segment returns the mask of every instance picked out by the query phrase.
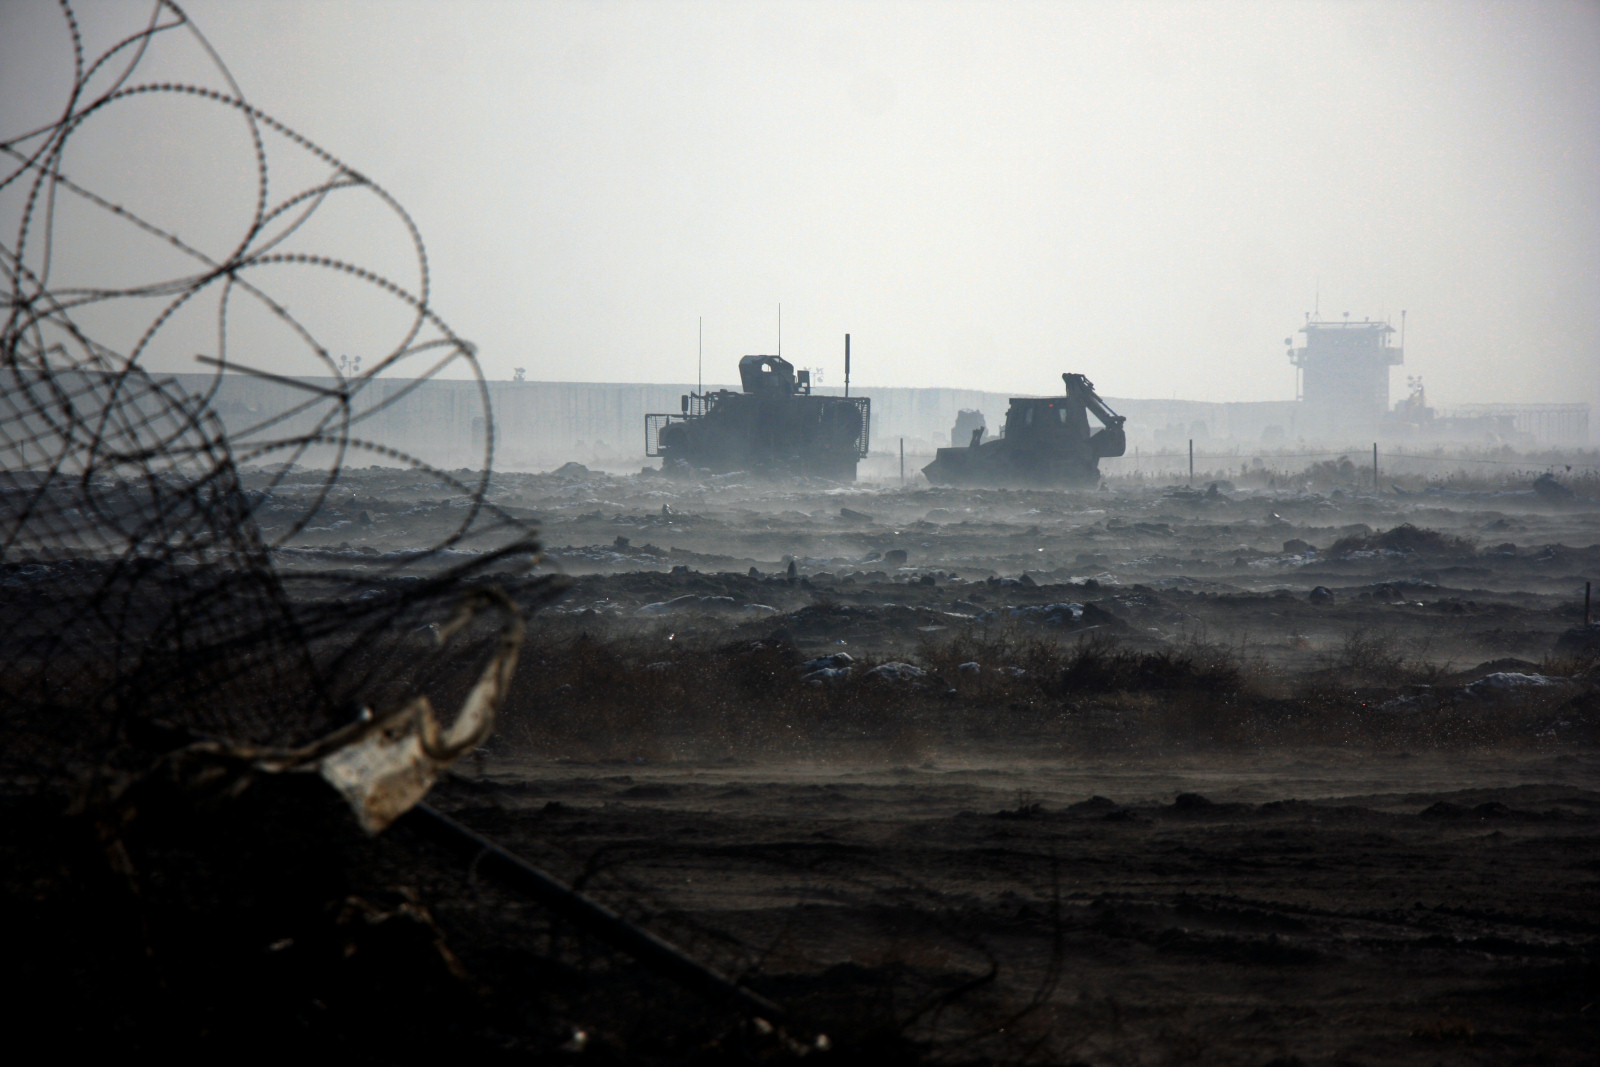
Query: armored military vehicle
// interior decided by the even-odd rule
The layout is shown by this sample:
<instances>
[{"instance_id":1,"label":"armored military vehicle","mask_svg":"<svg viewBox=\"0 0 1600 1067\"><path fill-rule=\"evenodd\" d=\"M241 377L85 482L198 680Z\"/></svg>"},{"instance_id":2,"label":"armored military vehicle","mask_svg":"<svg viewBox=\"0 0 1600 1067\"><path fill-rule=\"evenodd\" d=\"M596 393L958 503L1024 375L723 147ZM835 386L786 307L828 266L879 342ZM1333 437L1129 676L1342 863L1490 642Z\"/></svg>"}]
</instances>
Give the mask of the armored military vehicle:
<instances>
[{"instance_id":1,"label":"armored military vehicle","mask_svg":"<svg viewBox=\"0 0 1600 1067\"><path fill-rule=\"evenodd\" d=\"M922 469L929 481L936 484L1032 487L1091 486L1099 483L1098 459L1123 455L1126 449L1125 418L1113 412L1095 392L1093 385L1084 375L1064 372L1065 396L1011 398L1001 436L983 442L981 432L973 432L969 445L937 449L934 461ZM1088 418L1091 412L1103 427L1092 433Z\"/></svg>"},{"instance_id":2,"label":"armored military vehicle","mask_svg":"<svg viewBox=\"0 0 1600 1067\"><path fill-rule=\"evenodd\" d=\"M809 371L797 371L788 361L777 355L746 355L739 362L742 392L724 389L683 395L679 414L646 414L646 454L663 460L662 471L672 473L749 471L766 476L809 475L853 482L859 460L867 454L870 425L870 402L867 398L813 395Z\"/></svg>"}]
</instances>

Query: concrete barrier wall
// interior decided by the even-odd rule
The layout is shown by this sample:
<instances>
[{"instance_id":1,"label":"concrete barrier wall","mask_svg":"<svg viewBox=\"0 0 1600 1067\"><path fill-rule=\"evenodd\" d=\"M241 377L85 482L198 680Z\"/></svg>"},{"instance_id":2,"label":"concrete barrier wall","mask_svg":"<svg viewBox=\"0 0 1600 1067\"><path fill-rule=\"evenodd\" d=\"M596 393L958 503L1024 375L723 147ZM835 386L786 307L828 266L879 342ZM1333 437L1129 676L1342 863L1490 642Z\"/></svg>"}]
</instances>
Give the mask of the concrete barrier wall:
<instances>
[{"instance_id":1,"label":"concrete barrier wall","mask_svg":"<svg viewBox=\"0 0 1600 1067\"><path fill-rule=\"evenodd\" d=\"M680 397L693 388L687 384L586 383L384 379L364 383L350 408L349 437L400 449L433 465L451 469L480 465L488 425L484 415L484 395L492 407L496 446L495 466L505 469L548 469L570 460L619 470L646 465L643 426L645 413L680 411ZM1113 409L1126 416L1130 452L1184 451L1190 438L1197 447L1287 448L1305 436L1304 406L1294 402L1213 403L1197 401L1106 398ZM206 396L232 437L235 453L246 459L259 441L339 430L345 411L327 398L339 383L331 378L305 379L305 386L237 374L182 374L163 377L185 394ZM960 409L982 410L992 434L1001 427L1011 394L927 387L853 389L854 394L872 398L872 453L882 456L895 454L903 437L908 455L923 456L950 442L950 430ZM293 458L307 464L327 462L330 450L314 446L295 457L276 452L263 459ZM344 461L357 466L394 462L376 455L368 460L358 447ZM817 392L837 396L842 390L826 387ZM1350 447L1364 442L1336 442L1337 447Z\"/></svg>"}]
</instances>

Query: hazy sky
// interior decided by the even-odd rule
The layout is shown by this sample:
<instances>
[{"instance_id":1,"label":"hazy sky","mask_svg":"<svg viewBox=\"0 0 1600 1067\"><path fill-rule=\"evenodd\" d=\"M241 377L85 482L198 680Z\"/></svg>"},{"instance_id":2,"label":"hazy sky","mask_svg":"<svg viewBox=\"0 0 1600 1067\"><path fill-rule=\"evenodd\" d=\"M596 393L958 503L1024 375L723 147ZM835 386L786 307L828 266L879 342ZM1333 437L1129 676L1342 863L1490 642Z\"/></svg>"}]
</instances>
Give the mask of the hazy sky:
<instances>
[{"instance_id":1,"label":"hazy sky","mask_svg":"<svg viewBox=\"0 0 1600 1067\"><path fill-rule=\"evenodd\" d=\"M1323 317L1407 317L1407 365L1394 373L1395 399L1408 373L1424 375L1432 402L1600 400L1600 5L1593 3L914 2L766 3L194 0L184 6L254 103L383 185L412 213L427 242L435 307L479 352L491 377L626 381L692 381L698 319L703 316L707 380L731 381L739 354L774 351L781 302L784 355L840 382L843 333L852 333L856 383L1050 392L1066 368L1087 373L1106 395L1289 400L1294 380L1282 344L1319 297ZM131 106L65 169L104 181L151 182L197 233L243 204L255 168L243 134L168 96ZM56 107L70 57L55 5L5 0L0 31L0 137ZM302 238L404 275L403 230L367 207ZM293 297L297 310L321 305L340 340L358 345L371 298L313 286ZM80 270L149 269L162 260L110 242ZM193 44L151 56L145 80L191 77ZM145 9L75 4L82 21L138 22ZM273 172L275 197L320 175L288 164Z\"/></svg>"}]
</instances>

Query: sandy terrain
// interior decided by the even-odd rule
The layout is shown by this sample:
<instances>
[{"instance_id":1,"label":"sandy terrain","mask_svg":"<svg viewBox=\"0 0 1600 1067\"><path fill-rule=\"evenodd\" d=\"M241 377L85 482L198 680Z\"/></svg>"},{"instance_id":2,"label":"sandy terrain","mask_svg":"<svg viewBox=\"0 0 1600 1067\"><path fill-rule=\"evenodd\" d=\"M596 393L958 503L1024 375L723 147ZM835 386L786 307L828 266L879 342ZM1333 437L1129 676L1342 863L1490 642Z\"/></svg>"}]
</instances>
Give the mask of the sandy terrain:
<instances>
[{"instance_id":1,"label":"sandy terrain","mask_svg":"<svg viewBox=\"0 0 1600 1067\"><path fill-rule=\"evenodd\" d=\"M1072 492L682 483L569 469L551 476L497 475L493 501L542 525L550 567L573 577L566 598L535 618L533 646L497 741L473 781L441 797L464 821L656 923L855 1048L892 1032L935 1057L1095 1062L1580 1062L1596 1041L1596 870L1600 870L1600 751L1594 675L1561 636L1581 623L1583 580L1600 572L1600 510L1593 499L1549 500L1522 484L1365 490L1359 478L1266 488L1139 486ZM375 496L351 502L322 535L368 553L401 547L430 508ZM877 663L907 663L924 673L872 678ZM1074 651L1144 658L1109 668Z\"/></svg>"},{"instance_id":2,"label":"sandy terrain","mask_svg":"<svg viewBox=\"0 0 1600 1067\"><path fill-rule=\"evenodd\" d=\"M738 937L755 984L853 1044L894 1028L941 1057L1089 1063L1244 1063L1581 1062L1593 1052L1596 918L1592 903L1600 860L1600 759L1589 755L1370 755L1339 751L1063 761L1032 758L1013 748L935 755L914 766L839 761L631 766L493 760L477 789L449 797L459 817L572 878L588 872L594 892L635 899L643 886L654 913ZM724 946L724 967L741 962Z\"/></svg>"},{"instance_id":3,"label":"sandy terrain","mask_svg":"<svg viewBox=\"0 0 1600 1067\"><path fill-rule=\"evenodd\" d=\"M257 990L293 1034L339 1035L341 1054L387 1062L426 1047L589 1060L739 1061L797 1056L825 1032L836 1058L1110 1064L1582 1063L1600 1043L1600 678L1582 618L1584 581L1600 576L1600 506L1591 484L1557 500L1518 483L1362 488L1358 477L1238 488L1136 485L1072 493L679 482L568 469L548 475L495 475L489 498L503 514L538 521L549 551L535 574L507 565L493 578L531 605L543 572L568 576L564 598L538 611L496 738L433 795L436 806L786 1008L792 1043L753 1031L398 830L368 845L349 838L326 870L216 912L234 947L221 951L189 898L163 898L197 849L214 868L255 870L254 815L131 839L149 930L172 929L181 966L134 954L166 978L233 966L256 977L260 952L305 959ZM342 572L341 596L384 596L437 566L407 557L459 523L458 505L423 477L375 470L351 474L275 559L282 573ZM352 928L423 930L384 966L404 1012L382 1014L328 984L374 952ZM267 537L304 514L316 480L252 499ZM73 898L42 894L37 929L56 929ZM463 683L447 671L430 675L429 691L448 707ZM234 1034L238 1021L216 1006L205 1034ZM93 980L38 967L39 988ZM343 956L311 956L332 921ZM491 541L489 533L450 548L459 559ZM379 1017L392 1044L362 1044Z\"/></svg>"}]
</instances>

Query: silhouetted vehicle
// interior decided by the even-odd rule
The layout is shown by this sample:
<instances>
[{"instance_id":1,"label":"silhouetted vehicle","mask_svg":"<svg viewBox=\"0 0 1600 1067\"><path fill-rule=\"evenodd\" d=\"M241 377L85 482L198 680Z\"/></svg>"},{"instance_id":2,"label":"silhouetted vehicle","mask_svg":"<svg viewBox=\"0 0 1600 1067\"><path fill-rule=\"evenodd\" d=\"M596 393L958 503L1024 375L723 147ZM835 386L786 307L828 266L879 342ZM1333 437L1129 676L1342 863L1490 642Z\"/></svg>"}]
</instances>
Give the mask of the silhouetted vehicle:
<instances>
[{"instance_id":1,"label":"silhouetted vehicle","mask_svg":"<svg viewBox=\"0 0 1600 1067\"><path fill-rule=\"evenodd\" d=\"M663 459L662 471L672 473L749 471L772 476L804 474L844 481L855 480L858 461L867 454L870 424L870 402L867 398L812 395L809 371L798 371L779 355L747 355L738 363L743 391L721 390L683 395L680 414L646 414L646 453Z\"/></svg>"},{"instance_id":2,"label":"silhouetted vehicle","mask_svg":"<svg viewBox=\"0 0 1600 1067\"><path fill-rule=\"evenodd\" d=\"M1123 455L1126 449L1125 417L1115 414L1095 392L1092 383L1082 374L1064 373L1065 396L1011 398L1002 435L984 442L979 431L973 433L969 445L938 449L934 460L922 470L934 484L1028 486L1092 486L1099 483L1098 459ZM1104 428L1091 433L1088 415L1092 412Z\"/></svg>"}]
</instances>

